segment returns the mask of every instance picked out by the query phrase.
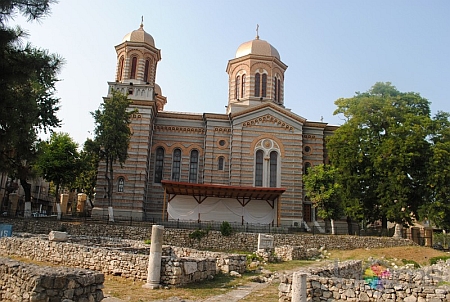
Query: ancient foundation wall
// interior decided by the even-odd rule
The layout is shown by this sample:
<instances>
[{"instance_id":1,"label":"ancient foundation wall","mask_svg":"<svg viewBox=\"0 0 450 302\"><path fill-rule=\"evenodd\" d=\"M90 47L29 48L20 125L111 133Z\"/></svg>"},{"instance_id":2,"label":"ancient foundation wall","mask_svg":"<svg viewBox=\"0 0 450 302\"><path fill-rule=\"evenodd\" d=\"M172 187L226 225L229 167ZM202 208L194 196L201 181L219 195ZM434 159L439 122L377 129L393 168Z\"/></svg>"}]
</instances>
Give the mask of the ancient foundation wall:
<instances>
[{"instance_id":1,"label":"ancient foundation wall","mask_svg":"<svg viewBox=\"0 0 450 302\"><path fill-rule=\"evenodd\" d=\"M11 301L15 302L36 301L101 301L104 297L102 292L104 277L102 273L80 269L56 267L47 267L15 261L5 258L0 258L0 301Z\"/></svg>"},{"instance_id":2,"label":"ancient foundation wall","mask_svg":"<svg viewBox=\"0 0 450 302\"><path fill-rule=\"evenodd\" d=\"M54 263L54 264L100 271L105 274L122 276L122 277L145 281L147 276L149 249L138 245L123 251L119 247L119 242L112 240L107 248L108 243L107 239L91 239L97 245L102 245L106 247L82 245L77 243L48 241L44 236L26 238L14 237L6 237L0 238L0 255L15 255L37 261ZM232 269L240 273L245 272L246 264L246 257L241 255L198 251L168 246L164 246L161 273L162 284L178 286L188 283L200 281L213 277L219 272L229 273ZM84 242L90 241L87 237L80 240ZM144 254L137 253L144 252Z\"/></svg>"},{"instance_id":3,"label":"ancient foundation wall","mask_svg":"<svg viewBox=\"0 0 450 302\"><path fill-rule=\"evenodd\" d=\"M102 224L76 223L61 222L52 220L14 219L0 218L0 223L13 224L13 232L25 232L39 234L47 234L51 231L60 230L66 231L71 235L86 235L104 237L124 238L142 241L151 238L151 226L147 227L142 227L126 226L110 224L106 225ZM324 247L329 250L336 249L346 250L360 248L371 248L401 246L414 245L415 243L410 240L404 239L395 239L388 237L370 237L343 235L323 235L301 234L274 234L274 246L301 246L306 249ZM217 250L218 247L223 250L238 250L242 251L253 252L257 250L258 238L258 234L252 233L235 233L230 236L223 236L219 231L210 231L200 240L189 238L189 236L194 230L176 229L165 228L164 233L164 244L175 246L180 246L203 250Z\"/></svg>"},{"instance_id":4,"label":"ancient foundation wall","mask_svg":"<svg viewBox=\"0 0 450 302\"><path fill-rule=\"evenodd\" d=\"M439 302L450 301L450 288L444 285L439 286L443 280L442 276L450 274L450 263L441 263L425 269L415 270L401 269L389 272L386 277L374 282L374 279L366 278L362 278L362 269L360 261L338 263L322 268L315 268L303 272L307 274L306 284L308 301L361 301L365 302L380 301L402 301L406 302L429 301ZM286 275L281 278L281 282L279 286L279 302L292 301L292 275Z\"/></svg>"}]
</instances>

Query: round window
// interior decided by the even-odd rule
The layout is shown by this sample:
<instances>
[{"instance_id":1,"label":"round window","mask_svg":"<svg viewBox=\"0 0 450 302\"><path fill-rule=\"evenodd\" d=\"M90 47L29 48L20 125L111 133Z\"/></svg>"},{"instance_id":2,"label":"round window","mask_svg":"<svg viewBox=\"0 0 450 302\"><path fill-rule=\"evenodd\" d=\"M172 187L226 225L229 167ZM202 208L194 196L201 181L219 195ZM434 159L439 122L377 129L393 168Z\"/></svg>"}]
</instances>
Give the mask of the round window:
<instances>
[{"instance_id":1,"label":"round window","mask_svg":"<svg viewBox=\"0 0 450 302\"><path fill-rule=\"evenodd\" d=\"M310 146L305 146L304 149L305 153L307 153L311 152L311 150Z\"/></svg>"},{"instance_id":2,"label":"round window","mask_svg":"<svg viewBox=\"0 0 450 302\"><path fill-rule=\"evenodd\" d=\"M219 143L220 146L224 146L226 144L225 140L220 140Z\"/></svg>"}]
</instances>

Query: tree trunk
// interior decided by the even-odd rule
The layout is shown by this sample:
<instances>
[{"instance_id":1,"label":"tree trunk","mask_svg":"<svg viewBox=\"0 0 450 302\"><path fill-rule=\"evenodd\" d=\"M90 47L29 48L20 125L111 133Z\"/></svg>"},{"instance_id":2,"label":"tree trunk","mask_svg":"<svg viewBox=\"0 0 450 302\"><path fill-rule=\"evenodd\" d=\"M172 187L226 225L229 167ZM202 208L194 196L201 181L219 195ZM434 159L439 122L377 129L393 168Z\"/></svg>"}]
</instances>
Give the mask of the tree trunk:
<instances>
[{"instance_id":1,"label":"tree trunk","mask_svg":"<svg viewBox=\"0 0 450 302\"><path fill-rule=\"evenodd\" d=\"M335 226L334 219L330 219L331 227L331 234L336 235L336 231Z\"/></svg>"},{"instance_id":2,"label":"tree trunk","mask_svg":"<svg viewBox=\"0 0 450 302\"><path fill-rule=\"evenodd\" d=\"M350 216L347 216L347 221L348 235L353 235L353 230L352 221Z\"/></svg>"},{"instance_id":3,"label":"tree trunk","mask_svg":"<svg viewBox=\"0 0 450 302\"><path fill-rule=\"evenodd\" d=\"M396 223L395 227L395 231L393 237L394 238L398 239L402 238L402 235L403 231L402 233L403 228L402 224L398 223Z\"/></svg>"},{"instance_id":4,"label":"tree trunk","mask_svg":"<svg viewBox=\"0 0 450 302\"><path fill-rule=\"evenodd\" d=\"M382 236L388 236L387 223L388 222L386 216L382 216Z\"/></svg>"},{"instance_id":5,"label":"tree trunk","mask_svg":"<svg viewBox=\"0 0 450 302\"><path fill-rule=\"evenodd\" d=\"M112 199L113 183L113 162L112 158L108 158L107 169L109 173L109 177L107 177L108 183L107 181L108 189L108 212L109 220L110 222L114 222L113 205Z\"/></svg>"},{"instance_id":6,"label":"tree trunk","mask_svg":"<svg viewBox=\"0 0 450 302\"><path fill-rule=\"evenodd\" d=\"M31 217L31 184L29 184L26 180L26 178L22 178L21 176L20 181L21 185L23 188L25 195L25 200L24 217L28 217L27 218Z\"/></svg>"}]
</instances>

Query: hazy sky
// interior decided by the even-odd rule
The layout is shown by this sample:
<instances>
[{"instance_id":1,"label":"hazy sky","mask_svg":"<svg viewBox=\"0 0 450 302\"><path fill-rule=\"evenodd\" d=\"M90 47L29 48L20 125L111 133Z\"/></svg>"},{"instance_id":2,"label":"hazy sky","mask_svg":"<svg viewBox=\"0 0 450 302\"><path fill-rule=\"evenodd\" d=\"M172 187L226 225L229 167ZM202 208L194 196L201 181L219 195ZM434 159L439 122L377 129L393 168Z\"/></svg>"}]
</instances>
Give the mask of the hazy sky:
<instances>
[{"instance_id":1,"label":"hazy sky","mask_svg":"<svg viewBox=\"0 0 450 302\"><path fill-rule=\"evenodd\" d=\"M358 91L367 91L376 81L391 82L401 91L414 91L431 101L431 108L434 114L437 110L450 111L448 86L450 78L450 1L416 1L412 0L344 1L337 0L283 1L250 0L244 1L177 0L145 1L62 0L52 8L52 14L38 23L27 23L18 15L10 24L19 24L30 33L29 41L36 46L64 56L66 63L60 75L62 81L57 84L58 95L61 99L61 109L58 115L63 121L63 127L55 130L67 132L81 145L94 129L94 121L90 113L98 108L107 92L107 81L115 81L116 55L114 46L120 43L127 33L138 28L144 15L144 29L153 36L157 48L161 49L162 60L158 63L156 79L168 101L165 110L176 111L225 113L228 97L228 77L225 71L228 60L234 58L238 45L255 38L258 23L260 38L269 42L277 49L283 62L289 66L285 74L285 106L308 120L325 122L335 125L342 124L342 120L333 114L335 100L341 97L351 97Z\"/></svg>"}]
</instances>

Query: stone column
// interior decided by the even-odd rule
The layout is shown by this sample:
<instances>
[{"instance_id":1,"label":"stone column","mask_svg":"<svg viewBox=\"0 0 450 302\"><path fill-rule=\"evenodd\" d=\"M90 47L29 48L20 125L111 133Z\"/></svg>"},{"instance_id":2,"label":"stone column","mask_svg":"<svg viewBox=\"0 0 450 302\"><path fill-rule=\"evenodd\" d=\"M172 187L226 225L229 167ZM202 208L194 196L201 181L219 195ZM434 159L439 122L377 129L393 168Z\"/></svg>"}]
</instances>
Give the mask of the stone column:
<instances>
[{"instance_id":1,"label":"stone column","mask_svg":"<svg viewBox=\"0 0 450 302\"><path fill-rule=\"evenodd\" d=\"M306 273L300 272L295 272L294 274L293 272L292 283L292 297L291 301L294 302L306 302L307 300L307 296Z\"/></svg>"},{"instance_id":2,"label":"stone column","mask_svg":"<svg viewBox=\"0 0 450 302\"><path fill-rule=\"evenodd\" d=\"M152 227L151 244L149 260L148 268L147 283L142 286L145 288L156 289L160 287L161 262L164 226L160 225L153 225Z\"/></svg>"}]
</instances>

